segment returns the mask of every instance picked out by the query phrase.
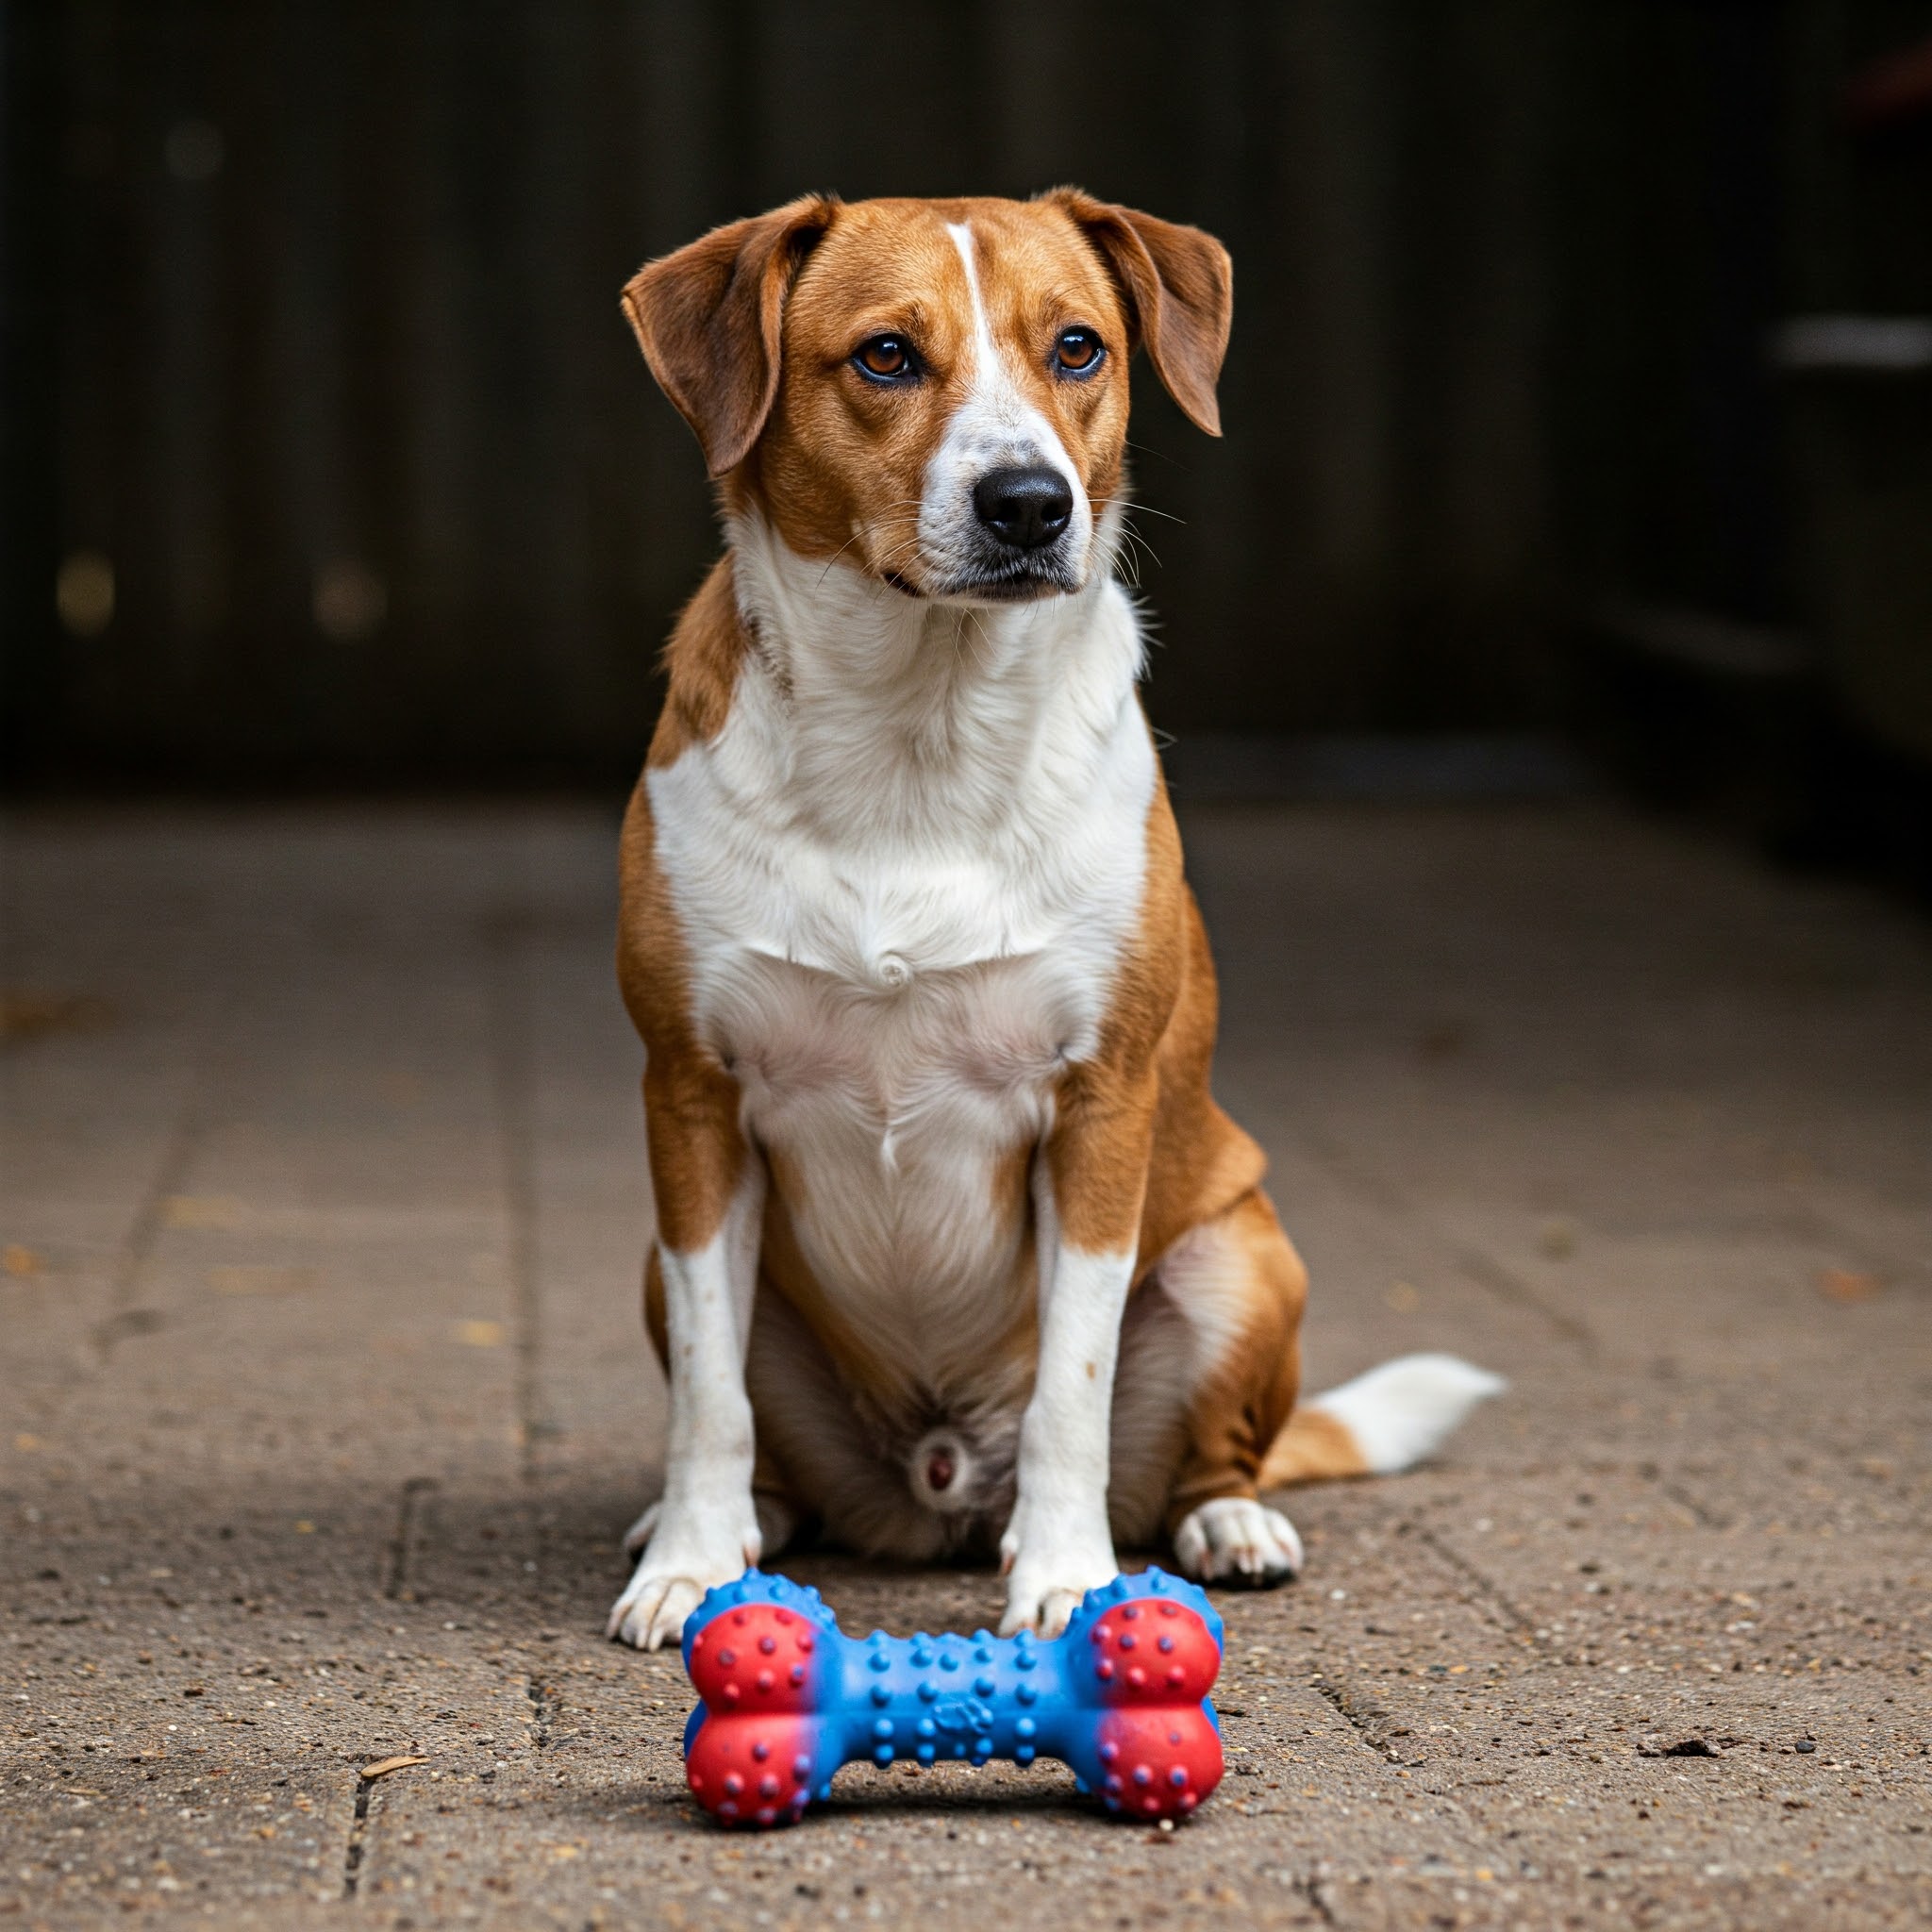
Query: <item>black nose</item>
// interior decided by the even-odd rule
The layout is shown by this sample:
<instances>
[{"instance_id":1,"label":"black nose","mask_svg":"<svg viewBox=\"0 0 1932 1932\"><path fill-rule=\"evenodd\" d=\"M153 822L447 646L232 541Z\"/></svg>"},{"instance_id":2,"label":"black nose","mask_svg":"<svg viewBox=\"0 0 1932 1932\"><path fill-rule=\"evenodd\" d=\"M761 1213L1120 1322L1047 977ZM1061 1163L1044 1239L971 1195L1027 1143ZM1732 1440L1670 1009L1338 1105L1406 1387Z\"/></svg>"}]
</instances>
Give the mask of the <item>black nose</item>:
<instances>
[{"instance_id":1,"label":"black nose","mask_svg":"<svg viewBox=\"0 0 1932 1932\"><path fill-rule=\"evenodd\" d=\"M1034 550L1054 541L1066 529L1073 512L1073 491L1058 472L1044 465L997 469L985 475L974 487L974 501L978 520L1004 544L1022 550Z\"/></svg>"}]
</instances>

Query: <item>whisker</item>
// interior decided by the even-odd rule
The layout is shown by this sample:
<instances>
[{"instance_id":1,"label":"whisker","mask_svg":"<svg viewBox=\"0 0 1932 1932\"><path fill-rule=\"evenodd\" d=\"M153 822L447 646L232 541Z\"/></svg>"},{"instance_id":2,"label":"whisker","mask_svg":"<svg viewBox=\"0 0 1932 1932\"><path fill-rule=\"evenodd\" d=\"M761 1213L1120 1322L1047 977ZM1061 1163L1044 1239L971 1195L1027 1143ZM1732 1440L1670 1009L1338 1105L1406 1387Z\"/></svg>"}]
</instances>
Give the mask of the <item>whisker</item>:
<instances>
[{"instance_id":1,"label":"whisker","mask_svg":"<svg viewBox=\"0 0 1932 1932\"><path fill-rule=\"evenodd\" d=\"M1160 567L1160 559L1145 538L1124 523L1121 527L1121 535L1125 542L1132 545L1135 558L1135 587L1140 588L1138 558L1143 554L1157 569Z\"/></svg>"},{"instance_id":2,"label":"whisker","mask_svg":"<svg viewBox=\"0 0 1932 1932\"><path fill-rule=\"evenodd\" d=\"M1127 514L1144 513L1184 525L1187 520L1154 508L1138 499L1124 497L1095 498L1102 507L1110 507L1117 503L1124 506Z\"/></svg>"},{"instance_id":3,"label":"whisker","mask_svg":"<svg viewBox=\"0 0 1932 1932\"><path fill-rule=\"evenodd\" d=\"M1149 456L1191 474L1193 466L1167 452L1125 439L1123 446L1139 454Z\"/></svg>"},{"instance_id":4,"label":"whisker","mask_svg":"<svg viewBox=\"0 0 1932 1932\"><path fill-rule=\"evenodd\" d=\"M856 531L828 559L819 580L819 586L823 586L832 568L849 548L859 541L864 532L859 530ZM904 517L880 518L879 522L889 526L911 521L916 528L916 519L908 519ZM919 541L916 535L909 541L915 543Z\"/></svg>"}]
</instances>

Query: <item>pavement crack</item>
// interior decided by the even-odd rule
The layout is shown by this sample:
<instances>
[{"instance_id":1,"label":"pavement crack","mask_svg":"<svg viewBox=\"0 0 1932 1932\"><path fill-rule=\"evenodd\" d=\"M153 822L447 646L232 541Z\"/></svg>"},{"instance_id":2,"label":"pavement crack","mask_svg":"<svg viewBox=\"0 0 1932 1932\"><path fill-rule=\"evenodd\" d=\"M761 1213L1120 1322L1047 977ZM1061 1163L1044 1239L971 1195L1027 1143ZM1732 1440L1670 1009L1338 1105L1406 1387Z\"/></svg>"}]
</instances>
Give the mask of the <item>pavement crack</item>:
<instances>
[{"instance_id":1,"label":"pavement crack","mask_svg":"<svg viewBox=\"0 0 1932 1932\"><path fill-rule=\"evenodd\" d=\"M1730 1527L1730 1519L1708 1506L1674 1477L1666 1474L1652 1463L1640 1464L1639 1474L1653 1485L1659 1492L1688 1513L1702 1526L1720 1529Z\"/></svg>"},{"instance_id":2,"label":"pavement crack","mask_svg":"<svg viewBox=\"0 0 1932 1932\"><path fill-rule=\"evenodd\" d=\"M1429 1215L1383 1176L1364 1171L1343 1150L1318 1134L1303 1135L1303 1146L1348 1189L1380 1211L1407 1221L1442 1246L1457 1270L1467 1279L1512 1307L1532 1312L1573 1345L1587 1363L1598 1355L1598 1340L1588 1324L1550 1301L1529 1283L1486 1252L1444 1236Z\"/></svg>"},{"instance_id":3,"label":"pavement crack","mask_svg":"<svg viewBox=\"0 0 1932 1932\"><path fill-rule=\"evenodd\" d=\"M560 1704L555 1686L543 1682L533 1675L526 1680L525 1690L532 1707L531 1724L534 1745L540 1751L551 1742L552 1730Z\"/></svg>"},{"instance_id":4,"label":"pavement crack","mask_svg":"<svg viewBox=\"0 0 1932 1932\"><path fill-rule=\"evenodd\" d=\"M1421 1521L1410 1518L1411 1531L1441 1562L1474 1589L1482 1601L1510 1629L1520 1632L1532 1628L1532 1621L1489 1575Z\"/></svg>"},{"instance_id":5,"label":"pavement crack","mask_svg":"<svg viewBox=\"0 0 1932 1932\"><path fill-rule=\"evenodd\" d=\"M1598 1351L1596 1336L1587 1324L1551 1303L1513 1271L1508 1269L1483 1251L1458 1245L1452 1248L1452 1257L1459 1273L1507 1305L1535 1312L1557 1332L1572 1342L1586 1362L1594 1361Z\"/></svg>"},{"instance_id":6,"label":"pavement crack","mask_svg":"<svg viewBox=\"0 0 1932 1932\"><path fill-rule=\"evenodd\" d=\"M1392 1714L1351 1677L1319 1674L1312 1678L1312 1688L1338 1712L1377 1758L1386 1761L1392 1756L1392 1740L1399 1727Z\"/></svg>"},{"instance_id":7,"label":"pavement crack","mask_svg":"<svg viewBox=\"0 0 1932 1932\"><path fill-rule=\"evenodd\" d=\"M159 1312L136 1306L135 1298L166 1220L169 1202L182 1191L204 1131L209 1074L205 1064L197 1076L188 1105L139 1205L121 1247L111 1280L108 1313L94 1328L92 1336L97 1365L106 1369L121 1341L155 1331L163 1324Z\"/></svg>"},{"instance_id":8,"label":"pavement crack","mask_svg":"<svg viewBox=\"0 0 1932 1932\"><path fill-rule=\"evenodd\" d=\"M104 1366L116 1347L124 1340L157 1332L166 1324L162 1312L151 1308L130 1307L116 1309L95 1326L93 1337L97 1354Z\"/></svg>"},{"instance_id":9,"label":"pavement crack","mask_svg":"<svg viewBox=\"0 0 1932 1932\"><path fill-rule=\"evenodd\" d=\"M1311 1872L1305 1876L1294 1879L1290 1889L1304 1900L1324 1924L1332 1926L1338 1924L1328 1895L1327 1881L1319 1874Z\"/></svg>"},{"instance_id":10,"label":"pavement crack","mask_svg":"<svg viewBox=\"0 0 1932 1932\"><path fill-rule=\"evenodd\" d=\"M355 1898L358 1893L367 1838L371 1826L370 1814L375 1786L373 1781L358 1776L351 1823L344 1853L342 1896L346 1900Z\"/></svg>"},{"instance_id":11,"label":"pavement crack","mask_svg":"<svg viewBox=\"0 0 1932 1932\"><path fill-rule=\"evenodd\" d=\"M400 1493L396 1524L390 1541L384 1596L396 1601L415 1601L418 1595L415 1579L415 1565L426 1518L428 1500L440 1486L434 1478L420 1475L405 1481Z\"/></svg>"}]
</instances>

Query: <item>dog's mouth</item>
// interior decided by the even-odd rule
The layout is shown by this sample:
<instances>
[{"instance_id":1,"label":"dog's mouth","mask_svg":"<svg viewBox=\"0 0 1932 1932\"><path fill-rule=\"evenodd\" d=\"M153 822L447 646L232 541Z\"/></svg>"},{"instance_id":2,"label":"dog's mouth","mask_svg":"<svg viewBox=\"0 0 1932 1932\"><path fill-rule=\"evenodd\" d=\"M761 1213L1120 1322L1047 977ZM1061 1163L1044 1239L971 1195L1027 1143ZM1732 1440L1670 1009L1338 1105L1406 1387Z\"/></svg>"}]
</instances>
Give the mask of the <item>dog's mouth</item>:
<instances>
[{"instance_id":1,"label":"dog's mouth","mask_svg":"<svg viewBox=\"0 0 1932 1932\"><path fill-rule=\"evenodd\" d=\"M1000 605L1031 603L1077 592L1083 584L1069 567L1042 562L1001 567L991 571L962 573L933 583L917 583L896 570L881 573L882 580L899 593L921 600Z\"/></svg>"}]
</instances>

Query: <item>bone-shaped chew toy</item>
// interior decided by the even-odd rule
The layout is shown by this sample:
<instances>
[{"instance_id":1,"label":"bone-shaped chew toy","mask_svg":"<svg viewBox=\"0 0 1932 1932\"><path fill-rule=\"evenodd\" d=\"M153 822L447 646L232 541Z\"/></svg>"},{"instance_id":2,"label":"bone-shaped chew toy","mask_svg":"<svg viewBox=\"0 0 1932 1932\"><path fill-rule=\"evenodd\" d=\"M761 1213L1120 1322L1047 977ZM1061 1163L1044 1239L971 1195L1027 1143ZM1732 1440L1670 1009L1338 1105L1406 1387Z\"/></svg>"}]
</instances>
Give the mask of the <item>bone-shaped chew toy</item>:
<instances>
[{"instance_id":1,"label":"bone-shaped chew toy","mask_svg":"<svg viewBox=\"0 0 1932 1932\"><path fill-rule=\"evenodd\" d=\"M756 1570L710 1591L687 1621L682 1654L700 1698L684 1738L688 1782L698 1802L727 1825L768 1826L795 1822L810 1799L829 1797L832 1775L846 1762L1008 1758L1023 1766L1042 1756L1068 1763L1081 1790L1098 1790L1110 1810L1141 1819L1185 1816L1212 1791L1224 1773L1218 1722L1208 1695L1222 1661L1223 1622L1197 1586L1154 1568L1090 1591L1060 1638L966 1636L845 1637L816 1591Z\"/></svg>"}]
</instances>

